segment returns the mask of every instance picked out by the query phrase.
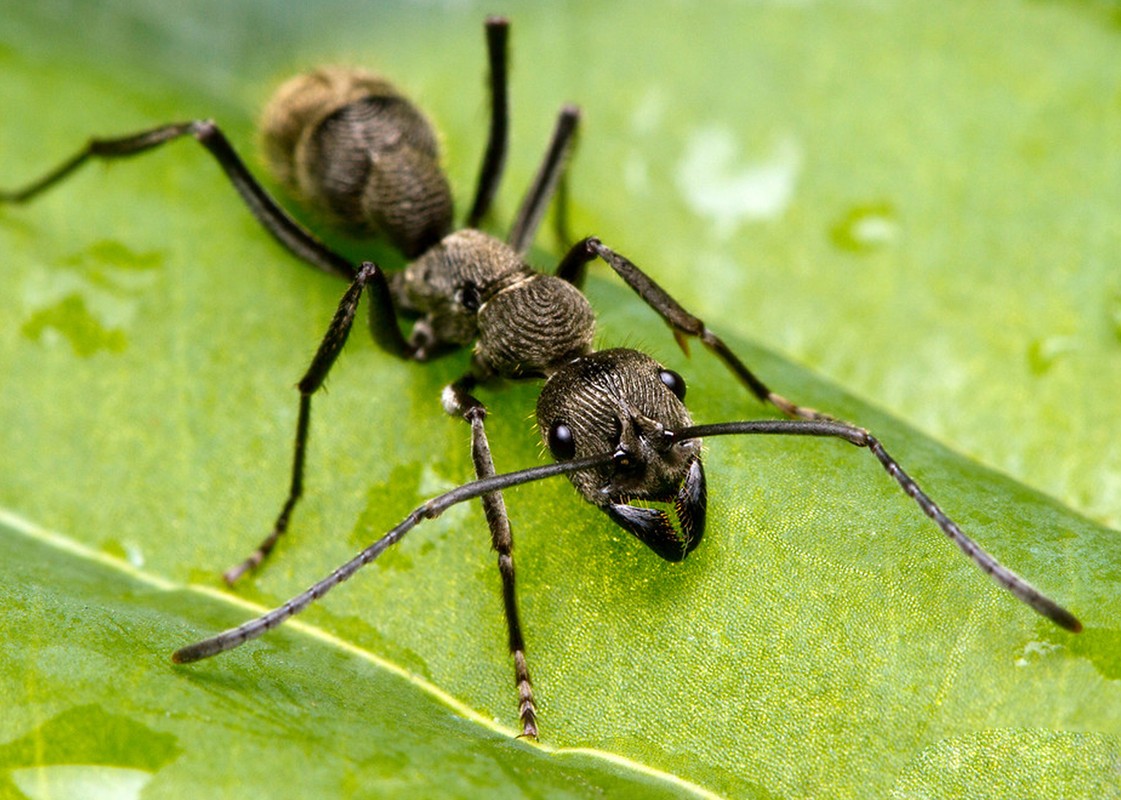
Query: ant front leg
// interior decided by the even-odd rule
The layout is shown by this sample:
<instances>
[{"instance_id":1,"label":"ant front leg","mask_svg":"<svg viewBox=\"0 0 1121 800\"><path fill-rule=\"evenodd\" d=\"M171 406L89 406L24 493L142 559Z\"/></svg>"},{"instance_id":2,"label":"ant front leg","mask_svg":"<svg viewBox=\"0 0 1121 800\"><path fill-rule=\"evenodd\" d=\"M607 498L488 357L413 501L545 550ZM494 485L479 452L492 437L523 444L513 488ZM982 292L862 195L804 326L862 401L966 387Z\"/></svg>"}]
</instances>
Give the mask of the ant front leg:
<instances>
[{"instance_id":1,"label":"ant front leg","mask_svg":"<svg viewBox=\"0 0 1121 800\"><path fill-rule=\"evenodd\" d=\"M509 636L509 648L514 661L515 679L519 700L519 715L522 725L522 736L536 739L538 734L532 686L526 662L524 638L522 632L516 602L514 561L512 556L513 542L509 519L501 492L495 491L480 496L491 533L493 549L498 553L498 564L502 581L504 604ZM445 388L442 399L443 407L448 414L461 417L472 426L472 457L477 479L491 478L496 474L484 426L487 409L471 392L478 380L470 374Z\"/></svg>"},{"instance_id":2,"label":"ant front leg","mask_svg":"<svg viewBox=\"0 0 1121 800\"><path fill-rule=\"evenodd\" d=\"M171 124L116 138L94 138L79 152L42 177L21 189L13 191L0 191L0 203L21 203L28 202L65 179L91 159L113 160L138 155L184 136L192 136L209 151L224 171L252 214L272 236L297 257L325 272L350 280L357 270L351 262L330 249L288 215L254 178L222 132L212 120L196 120Z\"/></svg>"},{"instance_id":3,"label":"ant front leg","mask_svg":"<svg viewBox=\"0 0 1121 800\"><path fill-rule=\"evenodd\" d=\"M603 244L595 237L588 237L574 245L558 265L557 276L579 287L584 281L587 264L599 256L670 326L682 351L688 352L686 336L695 336L726 365L743 385L762 402L769 402L789 417L808 420L832 420L829 415L798 405L767 387L703 321L686 310L652 279L632 262Z\"/></svg>"},{"instance_id":4,"label":"ant front leg","mask_svg":"<svg viewBox=\"0 0 1121 800\"><path fill-rule=\"evenodd\" d=\"M289 493L272 531L245 560L223 573L224 580L231 586L247 572L257 568L269 554L287 530L290 516L302 494L306 448L309 433L311 402L312 396L323 384L349 336L362 292L365 288L371 296L370 327L376 341L386 350L403 358L413 358L413 350L403 337L397 325L395 310L387 281L380 267L371 262L364 262L339 304L326 333L307 371L298 384L300 400Z\"/></svg>"}]
</instances>

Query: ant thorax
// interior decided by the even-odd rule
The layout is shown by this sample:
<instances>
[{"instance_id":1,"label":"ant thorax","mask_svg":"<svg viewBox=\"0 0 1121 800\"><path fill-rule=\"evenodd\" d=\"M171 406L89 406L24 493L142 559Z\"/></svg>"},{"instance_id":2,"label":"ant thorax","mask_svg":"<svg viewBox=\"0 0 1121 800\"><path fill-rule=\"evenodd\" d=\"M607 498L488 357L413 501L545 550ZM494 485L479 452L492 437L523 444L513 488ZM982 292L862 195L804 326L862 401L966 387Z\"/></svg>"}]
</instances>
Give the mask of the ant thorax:
<instances>
[{"instance_id":1,"label":"ant thorax","mask_svg":"<svg viewBox=\"0 0 1121 800\"><path fill-rule=\"evenodd\" d=\"M480 374L516 378L550 375L567 362L590 351L595 329L595 314L585 296L568 281L536 272L507 243L473 228L452 233L399 273L389 279L398 308L420 316L413 328L412 344L429 351L476 342L473 361Z\"/></svg>"}]
</instances>

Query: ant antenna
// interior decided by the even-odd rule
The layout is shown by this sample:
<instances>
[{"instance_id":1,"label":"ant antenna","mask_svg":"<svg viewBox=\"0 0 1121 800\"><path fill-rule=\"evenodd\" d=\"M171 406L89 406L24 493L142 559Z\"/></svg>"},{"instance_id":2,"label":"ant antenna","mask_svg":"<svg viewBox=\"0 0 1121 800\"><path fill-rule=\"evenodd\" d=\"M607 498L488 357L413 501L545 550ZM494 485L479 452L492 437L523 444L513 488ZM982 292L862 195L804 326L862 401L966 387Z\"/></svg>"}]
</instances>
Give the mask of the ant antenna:
<instances>
[{"instance_id":1,"label":"ant antenna","mask_svg":"<svg viewBox=\"0 0 1121 800\"><path fill-rule=\"evenodd\" d=\"M1080 632L1083 626L1075 616L1015 573L1005 567L960 529L902 468L875 437L862 428L835 420L762 420L719 423L689 427L675 432L667 432L668 436L677 441L705 437L740 434L764 434L797 435L840 438L856 446L866 448L874 454L886 471L935 523L952 542L998 584L1043 616L1069 631Z\"/></svg>"},{"instance_id":2,"label":"ant antenna","mask_svg":"<svg viewBox=\"0 0 1121 800\"><path fill-rule=\"evenodd\" d=\"M402 522L350 560L303 592L272 611L213 637L181 648L172 655L173 663L191 663L231 650L266 633L300 612L370 563L424 520L436 518L451 506L489 493L555 476L604 466L612 462L613 454L605 453L600 455L534 467L471 481L426 502L412 511Z\"/></svg>"}]
</instances>

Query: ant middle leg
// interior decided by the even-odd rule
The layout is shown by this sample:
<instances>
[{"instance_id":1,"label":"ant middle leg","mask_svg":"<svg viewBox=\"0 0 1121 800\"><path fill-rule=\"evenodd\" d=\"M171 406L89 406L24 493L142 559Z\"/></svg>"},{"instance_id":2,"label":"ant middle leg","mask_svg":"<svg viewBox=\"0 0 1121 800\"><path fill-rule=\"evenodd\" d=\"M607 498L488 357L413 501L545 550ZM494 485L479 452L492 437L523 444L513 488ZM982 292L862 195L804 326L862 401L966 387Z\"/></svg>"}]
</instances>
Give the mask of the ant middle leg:
<instances>
[{"instance_id":1,"label":"ant middle leg","mask_svg":"<svg viewBox=\"0 0 1121 800\"><path fill-rule=\"evenodd\" d=\"M565 105L558 115L548 147L534 180L525 194L507 238L508 243L519 255L526 252L554 195L558 198L557 237L567 246L568 239L567 220L567 186L565 179L567 162L575 141L580 118L580 109L574 105Z\"/></svg>"},{"instance_id":2,"label":"ant middle leg","mask_svg":"<svg viewBox=\"0 0 1121 800\"><path fill-rule=\"evenodd\" d=\"M27 203L67 178L87 162L94 159L111 160L135 156L185 136L193 137L208 150L222 168L252 214L275 239L295 256L325 272L349 280L354 277L357 268L350 261L329 248L286 213L252 175L218 126L211 120L196 120L170 124L124 136L111 138L93 138L80 151L40 178L20 189L12 191L0 191L0 203Z\"/></svg>"},{"instance_id":3,"label":"ant middle leg","mask_svg":"<svg viewBox=\"0 0 1121 800\"><path fill-rule=\"evenodd\" d=\"M522 726L522 736L536 739L538 734L534 697L526 660L525 647L516 600L512 534L509 519L501 492L495 491L480 496L491 534L493 549L498 553L498 564L502 582L505 616L507 621L509 649L514 662L515 680L519 701L519 715ZM477 479L491 478L496 474L485 430L484 422L487 412L485 405L471 394L478 380L469 374L445 388L442 399L443 407L448 414L461 417L472 426L472 458Z\"/></svg>"},{"instance_id":4,"label":"ant middle leg","mask_svg":"<svg viewBox=\"0 0 1121 800\"><path fill-rule=\"evenodd\" d=\"M808 420L832 420L831 416L807 407L801 406L772 390L745 365L717 334L710 330L701 319L686 310L658 284L632 262L591 236L575 244L564 257L556 270L557 276L580 287L586 274L587 264L598 256L610 266L646 304L656 311L671 328L680 347L687 353L687 336L696 337L726 365L743 385L759 400L773 405L789 417Z\"/></svg>"},{"instance_id":5,"label":"ant middle leg","mask_svg":"<svg viewBox=\"0 0 1121 800\"><path fill-rule=\"evenodd\" d=\"M339 355L349 335L363 290L371 296L370 325L376 342L389 352L406 359L413 358L413 350L403 337L399 328L390 290L383 271L373 262L364 262L341 300L309 367L298 384L300 399L289 492L271 532L246 559L223 573L224 580L232 587L245 573L257 568L273 550L279 540L287 531L290 517L302 494L307 442L309 434L312 395L319 390Z\"/></svg>"}]
</instances>

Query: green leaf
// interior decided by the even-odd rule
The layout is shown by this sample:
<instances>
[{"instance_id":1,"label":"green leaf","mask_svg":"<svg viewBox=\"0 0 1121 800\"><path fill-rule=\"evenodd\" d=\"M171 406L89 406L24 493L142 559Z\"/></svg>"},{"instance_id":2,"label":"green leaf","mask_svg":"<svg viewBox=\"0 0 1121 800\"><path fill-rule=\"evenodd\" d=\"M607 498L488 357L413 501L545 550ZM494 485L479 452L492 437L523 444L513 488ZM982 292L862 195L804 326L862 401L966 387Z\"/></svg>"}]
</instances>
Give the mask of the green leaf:
<instances>
[{"instance_id":1,"label":"green leaf","mask_svg":"<svg viewBox=\"0 0 1121 800\"><path fill-rule=\"evenodd\" d=\"M542 721L542 746L512 739L516 713L497 573L480 510L464 505L425 525L290 626L214 661L175 668L170 651L286 600L386 530L419 503L471 474L466 426L439 411L439 390L466 370L465 353L424 366L400 364L355 335L315 405L306 496L271 564L233 594L217 578L268 530L287 487L299 379L341 294L343 284L299 265L261 232L203 150L188 140L111 167L91 166L28 207L0 207L0 421L0 547L3 551L0 796L76 796L81 791L151 796L507 796L1110 797L1121 782L1121 544L1107 525L1121 519L1121 447L1111 428L1121 369L1116 317L1121 83L1108 4L916 4L525 5L504 9L514 21L514 141L496 231L511 215L563 100L581 101L586 125L571 183L576 233L595 232L647 269L783 394L866 425L980 544L1080 615L1088 629L1075 637L1038 618L972 568L866 453L836 442L728 437L706 441L711 517L705 541L686 563L666 565L555 479L506 494L516 531L519 592ZM253 165L253 117L278 79L313 63L354 61L385 70L440 123L452 185L468 197L486 127L480 6L215 3L4 4L0 42L0 187L14 186L62 160L87 139L193 117L214 117ZM767 415L702 348L685 359L655 315L602 273L588 281L603 346L640 346L686 376L694 418L705 422ZM483 392L499 470L543 462L530 417L537 387L530 382ZM551 265L558 250L544 234L535 262Z\"/></svg>"},{"instance_id":2,"label":"green leaf","mask_svg":"<svg viewBox=\"0 0 1121 800\"><path fill-rule=\"evenodd\" d=\"M516 740L421 681L351 645L315 631L281 636L286 652L262 668L244 660L216 672L174 669L166 654L202 619L218 625L233 618L229 603L147 577L127 566L9 519L0 539L7 570L5 614L9 632L3 645L6 695L28 700L7 706L5 732L24 731L0 747L0 791L6 796L128 797L162 795L242 796L263 792L271 796L384 796L408 794L519 797L525 794L582 797L600 791L669 797L692 793L686 784L592 753L554 753Z\"/></svg>"}]
</instances>

